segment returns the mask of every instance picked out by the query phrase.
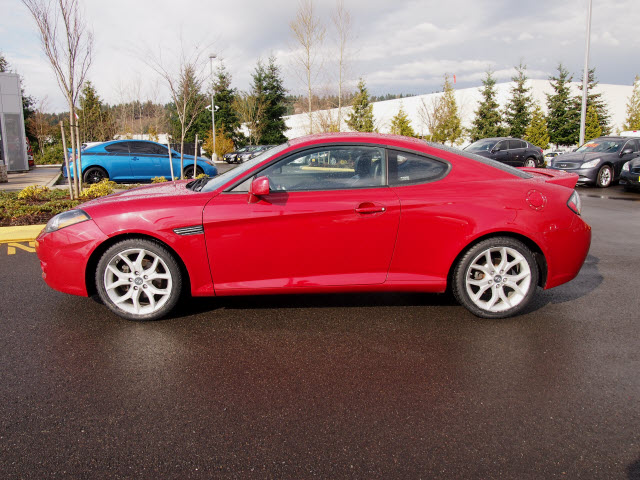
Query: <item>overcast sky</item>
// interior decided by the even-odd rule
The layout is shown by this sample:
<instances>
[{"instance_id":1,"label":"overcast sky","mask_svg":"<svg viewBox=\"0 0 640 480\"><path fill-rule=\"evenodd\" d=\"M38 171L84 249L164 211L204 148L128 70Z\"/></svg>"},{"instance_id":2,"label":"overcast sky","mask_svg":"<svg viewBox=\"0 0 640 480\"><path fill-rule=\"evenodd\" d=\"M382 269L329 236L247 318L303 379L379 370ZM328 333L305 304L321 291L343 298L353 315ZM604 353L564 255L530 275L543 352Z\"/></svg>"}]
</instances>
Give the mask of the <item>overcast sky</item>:
<instances>
[{"instance_id":1,"label":"overcast sky","mask_svg":"<svg viewBox=\"0 0 640 480\"><path fill-rule=\"evenodd\" d=\"M581 76L584 55L588 0L539 0L535 1L495 0L416 1L404 0L343 0L352 17L353 37L350 43L349 77L354 84L361 75L372 94L395 93L428 93L441 89L443 74L456 74L458 88L478 86L488 67L495 71L499 81L508 81L514 68L522 60L528 67L528 75L533 78L547 78L561 61L577 78ZM199 48L206 63L210 52L217 53L233 76L233 87L247 91L257 59L276 55L290 93L301 93L304 89L293 60L294 46L289 25L298 7L297 0L243 0L227 1L195 0L80 0L88 25L93 29L95 40L94 61L88 76L107 103L117 103L139 96L165 102L170 98L160 78L145 63L144 59L161 57L167 65L176 59L182 44L189 53ZM601 83L630 85L640 70L640 10L637 0L593 0L591 62ZM0 0L0 48L14 70L23 76L26 92L38 99L48 95L50 110L60 111L67 108L42 49L33 19L19 0ZM328 29L323 49L330 59L336 56L335 34L330 19L336 2L314 0L317 13ZM326 60L318 82L332 85L336 72L334 60Z\"/></svg>"}]
</instances>

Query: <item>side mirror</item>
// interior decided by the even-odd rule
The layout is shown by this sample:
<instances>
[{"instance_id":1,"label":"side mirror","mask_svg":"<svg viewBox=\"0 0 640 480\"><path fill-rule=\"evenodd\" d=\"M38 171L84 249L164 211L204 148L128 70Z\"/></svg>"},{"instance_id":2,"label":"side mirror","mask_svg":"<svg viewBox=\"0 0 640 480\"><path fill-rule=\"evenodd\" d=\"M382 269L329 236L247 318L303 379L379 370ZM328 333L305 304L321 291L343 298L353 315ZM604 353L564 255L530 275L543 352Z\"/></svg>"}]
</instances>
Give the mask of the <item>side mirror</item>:
<instances>
[{"instance_id":1,"label":"side mirror","mask_svg":"<svg viewBox=\"0 0 640 480\"><path fill-rule=\"evenodd\" d=\"M628 155L629 154L633 153L633 150L629 148L630 149L626 149L621 152L620 156Z\"/></svg>"},{"instance_id":2,"label":"side mirror","mask_svg":"<svg viewBox=\"0 0 640 480\"><path fill-rule=\"evenodd\" d=\"M491 153L495 153L500 151L502 149L499 146L495 146L491 151Z\"/></svg>"},{"instance_id":3,"label":"side mirror","mask_svg":"<svg viewBox=\"0 0 640 480\"><path fill-rule=\"evenodd\" d=\"M257 178L252 181L249 190L249 202L252 203L258 200L257 197L269 195L270 191L269 180L267 176L262 176Z\"/></svg>"}]
</instances>

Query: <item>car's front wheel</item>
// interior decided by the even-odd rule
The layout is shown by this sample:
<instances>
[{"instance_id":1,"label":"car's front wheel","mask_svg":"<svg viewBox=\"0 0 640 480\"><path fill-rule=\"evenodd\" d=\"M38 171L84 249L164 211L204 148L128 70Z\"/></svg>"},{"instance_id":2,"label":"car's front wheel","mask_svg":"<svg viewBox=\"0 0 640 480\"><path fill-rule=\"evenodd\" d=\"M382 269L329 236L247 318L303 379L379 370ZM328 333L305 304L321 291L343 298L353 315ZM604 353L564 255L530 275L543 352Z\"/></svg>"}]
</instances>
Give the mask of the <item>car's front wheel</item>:
<instances>
[{"instance_id":1,"label":"car's front wheel","mask_svg":"<svg viewBox=\"0 0 640 480\"><path fill-rule=\"evenodd\" d=\"M130 320L143 321L161 318L172 310L179 298L182 288L182 275L174 255L161 244L151 240L131 239L114 244L102 256L98 264L96 274L96 285L100 297L107 307L120 316Z\"/></svg>"},{"instance_id":2,"label":"car's front wheel","mask_svg":"<svg viewBox=\"0 0 640 480\"><path fill-rule=\"evenodd\" d=\"M613 173L612 168L608 165L603 165L598 172L596 181L596 185L601 188L605 188L610 186L612 182L613 178Z\"/></svg>"},{"instance_id":3,"label":"car's front wheel","mask_svg":"<svg viewBox=\"0 0 640 480\"><path fill-rule=\"evenodd\" d=\"M484 318L504 318L517 314L530 302L536 290L538 279L538 268L534 255L521 241L508 237L497 237L482 241L470 248L460 260L454 271L452 288L455 298L474 315Z\"/></svg>"}]
</instances>

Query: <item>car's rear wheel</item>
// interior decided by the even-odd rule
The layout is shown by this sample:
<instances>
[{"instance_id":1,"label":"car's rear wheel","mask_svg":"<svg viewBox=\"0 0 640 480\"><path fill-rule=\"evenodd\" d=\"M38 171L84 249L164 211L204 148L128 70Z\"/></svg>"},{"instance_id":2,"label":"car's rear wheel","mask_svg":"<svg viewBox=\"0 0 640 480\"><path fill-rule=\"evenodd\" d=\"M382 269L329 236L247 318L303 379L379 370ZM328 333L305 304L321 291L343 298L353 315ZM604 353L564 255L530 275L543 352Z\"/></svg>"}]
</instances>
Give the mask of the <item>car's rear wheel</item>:
<instances>
[{"instance_id":1,"label":"car's rear wheel","mask_svg":"<svg viewBox=\"0 0 640 480\"><path fill-rule=\"evenodd\" d=\"M130 320L142 321L159 319L171 311L178 300L182 289L182 275L175 257L162 245L155 241L140 239L130 239L115 244L104 253L99 261L96 273L96 286L100 297L107 307L120 316Z\"/></svg>"},{"instance_id":2,"label":"car's rear wheel","mask_svg":"<svg viewBox=\"0 0 640 480\"><path fill-rule=\"evenodd\" d=\"M516 314L526 307L535 293L538 280L538 268L534 255L521 241L508 237L495 237L480 242L469 249L460 260L454 271L452 291L457 300L474 315L484 318L505 318Z\"/></svg>"},{"instance_id":3,"label":"car's rear wheel","mask_svg":"<svg viewBox=\"0 0 640 480\"><path fill-rule=\"evenodd\" d=\"M194 168L192 165L190 166L185 167L184 172L185 178L189 179L194 178L193 171L194 173ZM200 167L196 167L196 176L204 173L204 170Z\"/></svg>"},{"instance_id":4,"label":"car's rear wheel","mask_svg":"<svg viewBox=\"0 0 640 480\"><path fill-rule=\"evenodd\" d=\"M94 166L87 168L84 172L83 179L84 183L91 184L99 183L99 182L108 177L108 173L103 168Z\"/></svg>"},{"instance_id":5,"label":"car's rear wheel","mask_svg":"<svg viewBox=\"0 0 640 480\"><path fill-rule=\"evenodd\" d=\"M612 182L613 178L613 173L612 168L608 165L603 165L598 172L596 181L596 185L601 188L605 188L610 186Z\"/></svg>"},{"instance_id":6,"label":"car's rear wheel","mask_svg":"<svg viewBox=\"0 0 640 480\"><path fill-rule=\"evenodd\" d=\"M536 168L536 161L534 157L530 157L525 160L524 165L526 167Z\"/></svg>"}]
</instances>

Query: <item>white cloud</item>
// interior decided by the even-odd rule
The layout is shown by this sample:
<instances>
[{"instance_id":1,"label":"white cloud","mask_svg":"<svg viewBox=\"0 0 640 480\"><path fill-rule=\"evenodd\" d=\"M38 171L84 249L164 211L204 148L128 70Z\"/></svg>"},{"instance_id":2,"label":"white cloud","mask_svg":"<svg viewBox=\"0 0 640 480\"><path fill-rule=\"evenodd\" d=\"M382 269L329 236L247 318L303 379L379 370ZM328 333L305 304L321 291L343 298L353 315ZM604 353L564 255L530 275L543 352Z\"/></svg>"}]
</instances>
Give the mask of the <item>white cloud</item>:
<instances>
[{"instance_id":1,"label":"white cloud","mask_svg":"<svg viewBox=\"0 0 640 480\"><path fill-rule=\"evenodd\" d=\"M373 93L421 93L439 90L444 73L456 74L459 87L478 85L489 67L495 70L499 79L508 80L513 74L513 66L525 61L530 78L547 78L561 61L574 74L580 75L584 50L586 8L582 0L542 0L525 4L495 0L460 0L443 4L418 0L345 0L345 7L351 11L354 37L351 47L350 81L364 76ZM178 4L173 0L86 0L84 6L86 17L94 30L96 43L95 58L89 76L106 102L113 103L138 84L142 93L159 101L168 101L167 92L141 58L146 51L161 52L166 59L179 49L180 39L188 50L202 49L206 63L209 50L219 53L233 76L233 87L248 90L257 58L275 54L282 67L287 87L294 93L301 92L302 87L292 64L292 44L289 26L298 4L292 0L270 0L267 4L253 0L212 3L208 0L184 0ZM599 80L603 83L629 84L637 67L627 60L635 57L640 41L637 31L640 15L636 0L610 0L606 6L594 5L591 65L596 67ZM41 53L34 23L21 3L14 0L0 0L0 45L11 64L24 78L28 93L37 97L48 95L53 108L60 110L66 107L47 61ZM329 15L335 3L315 1L317 10L327 24L326 52L330 52L333 45ZM333 82L335 55L331 53L319 83Z\"/></svg>"}]
</instances>

